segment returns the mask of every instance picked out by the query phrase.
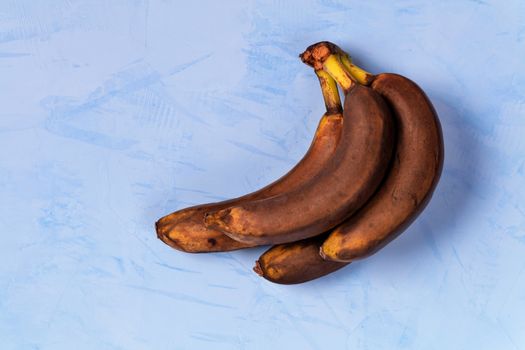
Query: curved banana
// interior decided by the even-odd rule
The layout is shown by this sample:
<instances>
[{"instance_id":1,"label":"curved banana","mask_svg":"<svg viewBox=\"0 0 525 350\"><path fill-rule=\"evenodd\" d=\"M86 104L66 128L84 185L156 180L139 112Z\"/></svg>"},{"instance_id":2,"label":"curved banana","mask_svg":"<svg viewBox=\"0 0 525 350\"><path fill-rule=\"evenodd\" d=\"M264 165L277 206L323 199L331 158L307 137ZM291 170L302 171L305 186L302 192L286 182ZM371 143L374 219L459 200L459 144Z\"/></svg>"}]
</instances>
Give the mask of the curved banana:
<instances>
[{"instance_id":1,"label":"curved banana","mask_svg":"<svg viewBox=\"0 0 525 350\"><path fill-rule=\"evenodd\" d=\"M312 56L322 68L333 76L338 76L346 81L343 128L341 139L333 157L322 172L297 189L266 199L250 201L208 214L205 223L210 227L219 229L232 238L245 243L268 244L284 243L316 236L338 224L351 215L364 204L376 189L383 177L392 154L393 140L393 122L388 107L380 96L370 88L354 83L350 76L342 69L338 58L325 48L311 47L301 57Z\"/></svg>"},{"instance_id":2,"label":"curved banana","mask_svg":"<svg viewBox=\"0 0 525 350\"><path fill-rule=\"evenodd\" d=\"M444 150L442 132L438 117L429 99L420 87L410 80L397 74L385 73L373 76L354 65L343 56L342 63L352 75L359 76L386 100L393 113L397 128L397 140L395 156L387 176L379 190L363 208L347 221L337 227L329 236L323 244L320 251L321 256L328 260L346 262L364 258L376 252L404 231L424 208L430 199L440 177L444 159ZM342 81L334 76L339 83Z\"/></svg>"},{"instance_id":3,"label":"curved banana","mask_svg":"<svg viewBox=\"0 0 525 350\"><path fill-rule=\"evenodd\" d=\"M340 138L343 123L342 108L336 84L332 77L322 70L315 70L320 82L326 108L326 112L321 119L309 149L301 161L285 175L271 184L257 191L238 198L216 203L200 205L180 210L163 217L156 222L156 229L158 237L164 242L174 248L186 252L194 253L228 251L254 246L256 243L243 243L232 239L215 228L207 228L204 224L204 217L207 212L222 209L234 205L239 205L245 201L271 197L298 188L313 177L323 169L328 161L333 155Z\"/></svg>"}]
</instances>

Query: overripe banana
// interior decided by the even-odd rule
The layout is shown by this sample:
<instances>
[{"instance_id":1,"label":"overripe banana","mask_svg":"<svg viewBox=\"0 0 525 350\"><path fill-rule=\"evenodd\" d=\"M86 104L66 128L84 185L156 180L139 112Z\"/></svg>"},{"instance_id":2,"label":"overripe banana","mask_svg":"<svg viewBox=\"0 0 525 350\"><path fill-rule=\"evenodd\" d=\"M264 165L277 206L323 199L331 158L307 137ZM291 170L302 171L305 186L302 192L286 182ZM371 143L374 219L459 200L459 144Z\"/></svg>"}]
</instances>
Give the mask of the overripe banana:
<instances>
[{"instance_id":1,"label":"overripe banana","mask_svg":"<svg viewBox=\"0 0 525 350\"><path fill-rule=\"evenodd\" d=\"M330 160L323 171L299 188L265 199L249 201L207 214L205 221L208 227L219 229L232 238L242 242L256 244L273 244L290 242L318 235L343 221L363 205L376 189L383 177L392 154L393 142L393 122L388 107L380 96L371 89L356 83L342 69L336 56L330 54L330 51L322 47L311 47L303 55L315 57L317 61L323 62L322 68L332 75L337 75L331 70L338 70L345 80L345 98L342 136L334 155Z\"/></svg>"},{"instance_id":2,"label":"overripe banana","mask_svg":"<svg viewBox=\"0 0 525 350\"><path fill-rule=\"evenodd\" d=\"M333 272L347 265L347 263L323 260L319 253L319 249L327 235L323 234L318 236L295 242L276 245L272 247L262 254L256 262L254 270L257 274L272 282L282 284L296 284L306 282L323 276Z\"/></svg>"},{"instance_id":3,"label":"overripe banana","mask_svg":"<svg viewBox=\"0 0 525 350\"><path fill-rule=\"evenodd\" d=\"M245 201L266 198L296 189L308 181L323 169L328 161L333 155L340 138L343 124L342 108L337 87L332 77L322 70L317 70L316 73L320 83L326 108L326 112L320 121L309 149L305 155L291 171L273 183L257 191L238 198L221 202L195 206L177 211L159 219L156 224L157 235L164 242L175 249L193 253L227 251L254 246L257 243L245 243L234 240L214 228L209 228L204 225L204 217L205 213L241 204Z\"/></svg>"},{"instance_id":4,"label":"overripe banana","mask_svg":"<svg viewBox=\"0 0 525 350\"><path fill-rule=\"evenodd\" d=\"M363 208L353 217L336 228L322 245L320 252L324 259L336 261L351 261L364 258L376 252L404 231L424 208L430 199L440 177L444 158L444 150L442 132L438 117L429 99L420 87L412 81L400 75L388 73L384 73L373 76L346 60L343 54L343 63L353 76L359 76L386 100L393 113L397 128L397 141L394 159L387 176L379 190ZM337 81L344 84L344 80L334 76Z\"/></svg>"}]
</instances>

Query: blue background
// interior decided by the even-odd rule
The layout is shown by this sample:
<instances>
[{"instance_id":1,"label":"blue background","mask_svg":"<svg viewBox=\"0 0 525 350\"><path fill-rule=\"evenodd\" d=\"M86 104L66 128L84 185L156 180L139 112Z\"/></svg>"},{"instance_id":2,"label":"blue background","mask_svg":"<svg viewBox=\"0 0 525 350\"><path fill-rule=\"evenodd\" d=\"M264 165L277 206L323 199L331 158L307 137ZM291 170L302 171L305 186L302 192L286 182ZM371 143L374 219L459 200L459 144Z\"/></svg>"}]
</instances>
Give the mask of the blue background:
<instances>
[{"instance_id":1,"label":"blue background","mask_svg":"<svg viewBox=\"0 0 525 350\"><path fill-rule=\"evenodd\" d=\"M521 1L276 1L39 1L3 0L0 4L0 286L0 349L327 349L525 349L525 2ZM296 57L308 44L328 39L349 50L356 62L372 72L395 71L414 79L425 89L440 115L446 143L446 159L441 182L428 208L412 227L378 254L314 282L295 286L272 285L250 271L263 248L222 254L188 255L171 249L157 240L152 224L160 216L189 205L232 197L257 189L285 173L306 151L324 107L314 73Z\"/></svg>"}]
</instances>

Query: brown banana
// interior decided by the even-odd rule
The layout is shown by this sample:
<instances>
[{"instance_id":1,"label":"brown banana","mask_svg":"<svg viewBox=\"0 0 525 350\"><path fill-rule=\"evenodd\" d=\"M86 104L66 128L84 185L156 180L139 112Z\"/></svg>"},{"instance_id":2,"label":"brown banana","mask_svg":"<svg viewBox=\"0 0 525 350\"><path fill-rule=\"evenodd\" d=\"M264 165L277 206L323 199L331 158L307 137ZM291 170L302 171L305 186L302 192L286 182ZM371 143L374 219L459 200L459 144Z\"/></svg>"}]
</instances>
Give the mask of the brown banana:
<instances>
[{"instance_id":1,"label":"brown banana","mask_svg":"<svg viewBox=\"0 0 525 350\"><path fill-rule=\"evenodd\" d=\"M441 173L444 159L444 150L442 132L438 117L429 99L419 86L407 78L397 74L383 73L374 76L354 65L343 57L343 63L348 71L354 76L360 76L364 82L370 85L372 89L381 95L391 108L397 127L397 141L394 159L387 176L379 190L357 214L336 228L321 246L320 255L327 260L347 262L367 257L376 252L403 232L415 219L428 203L437 184Z\"/></svg>"},{"instance_id":2,"label":"brown banana","mask_svg":"<svg viewBox=\"0 0 525 350\"><path fill-rule=\"evenodd\" d=\"M221 202L194 206L177 211L163 217L156 222L156 228L157 236L168 245L179 250L192 253L228 251L255 246L256 243L239 242L230 238L217 229L204 226L204 216L206 212L223 209L233 205L239 205L246 201L271 197L299 187L313 177L324 168L327 162L333 155L340 138L343 122L342 109L338 91L334 80L325 72L317 69L316 73L320 82L326 108L326 112L321 119L312 142L307 152L297 165L281 178L267 186L257 191L238 198Z\"/></svg>"},{"instance_id":3,"label":"brown banana","mask_svg":"<svg viewBox=\"0 0 525 350\"><path fill-rule=\"evenodd\" d=\"M270 198L245 202L225 209L209 213L206 217L206 226L221 230L232 238L241 242L257 244L268 244L285 243L316 236L338 224L350 216L366 202L376 189L384 175L392 154L393 140L393 122L388 107L380 96L370 88L354 83L351 77L342 70L337 56L325 42L307 49L302 57L311 57L328 73L343 76L346 83L342 137L334 155L323 171L299 188Z\"/></svg>"},{"instance_id":4,"label":"brown banana","mask_svg":"<svg viewBox=\"0 0 525 350\"><path fill-rule=\"evenodd\" d=\"M346 263L323 260L319 253L319 248L328 235L324 234L312 238L290 243L276 245L272 247L260 256L255 265L254 270L257 274L272 282L282 284L296 284L306 282L321 277L337 270L347 265Z\"/></svg>"}]
</instances>

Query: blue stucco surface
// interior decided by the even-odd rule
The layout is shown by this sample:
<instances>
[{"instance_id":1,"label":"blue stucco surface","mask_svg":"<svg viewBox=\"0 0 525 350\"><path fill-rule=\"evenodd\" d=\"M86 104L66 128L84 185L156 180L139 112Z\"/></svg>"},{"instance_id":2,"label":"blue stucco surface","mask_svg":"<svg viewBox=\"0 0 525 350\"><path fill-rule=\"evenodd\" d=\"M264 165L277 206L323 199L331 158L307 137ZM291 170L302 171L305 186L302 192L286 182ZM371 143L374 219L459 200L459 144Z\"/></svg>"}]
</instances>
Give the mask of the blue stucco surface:
<instances>
[{"instance_id":1,"label":"blue stucco surface","mask_svg":"<svg viewBox=\"0 0 525 350\"><path fill-rule=\"evenodd\" d=\"M4 0L0 5L0 350L13 349L525 349L525 2L518 0L500 1L255 1L58 1ZM441 181L428 208L403 235L373 257L303 286L277 286L260 278L250 270L263 248L221 254L187 255L168 248L156 238L152 223L160 216L189 205L229 198L261 187L287 171L306 151L324 108L314 74L296 57L307 45L320 40L333 40L351 53L357 63L373 72L396 71L418 82L428 94L440 116L445 138L446 158Z\"/></svg>"}]
</instances>

